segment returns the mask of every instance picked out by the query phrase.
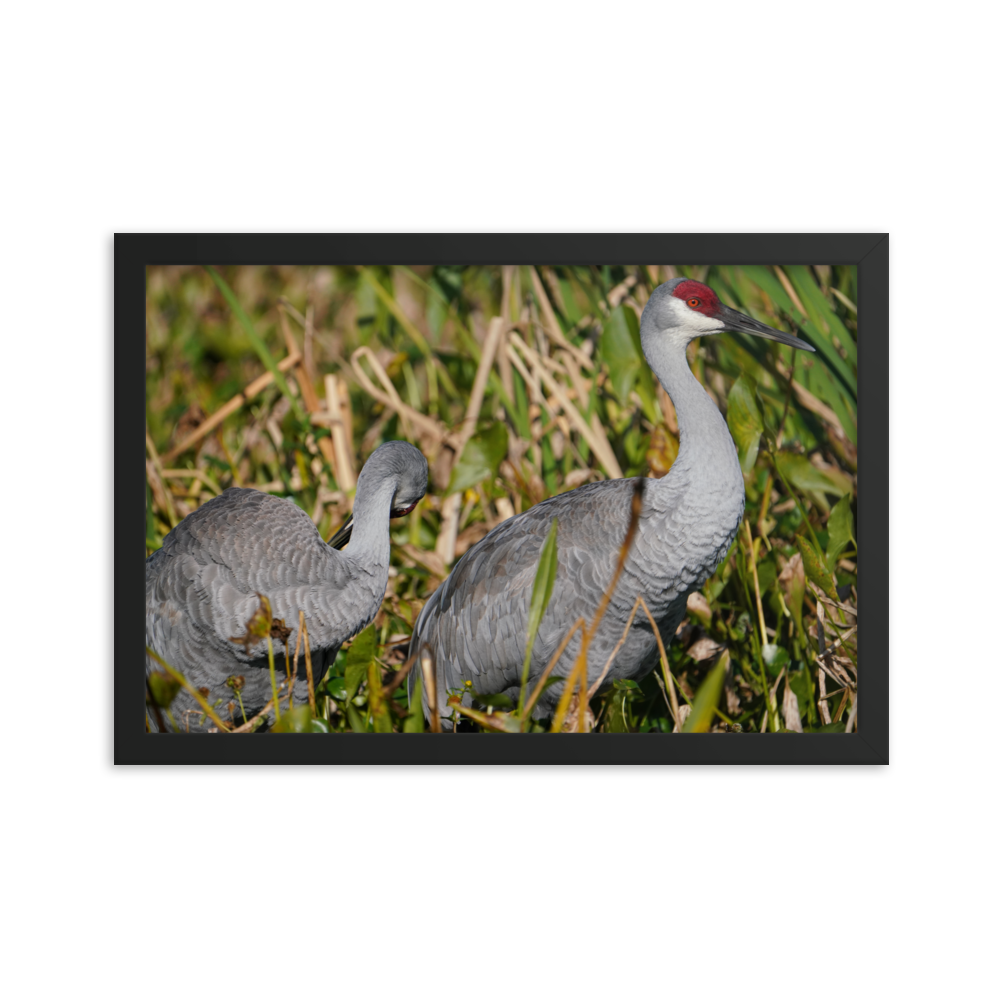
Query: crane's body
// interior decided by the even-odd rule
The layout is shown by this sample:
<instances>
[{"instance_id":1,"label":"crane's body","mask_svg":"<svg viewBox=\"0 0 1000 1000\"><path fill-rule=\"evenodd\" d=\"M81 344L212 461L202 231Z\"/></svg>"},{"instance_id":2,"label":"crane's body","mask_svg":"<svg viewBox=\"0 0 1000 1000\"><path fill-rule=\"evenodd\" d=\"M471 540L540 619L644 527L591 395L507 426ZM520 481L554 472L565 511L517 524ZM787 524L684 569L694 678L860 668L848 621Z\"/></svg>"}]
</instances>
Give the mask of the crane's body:
<instances>
[{"instance_id":1,"label":"crane's body","mask_svg":"<svg viewBox=\"0 0 1000 1000\"><path fill-rule=\"evenodd\" d=\"M588 650L588 685L596 681L624 629L637 596L642 595L655 619L664 642L669 642L685 611L687 594L700 588L725 556L742 521L745 488L736 449L723 416L687 366L686 346L694 337L735 329L811 350L804 342L725 307L705 284L677 278L655 290L642 315L641 335L644 354L674 404L680 432L679 454L665 478L647 482L636 538L613 597ZM633 480L614 480L586 485L548 500L499 525L465 554L443 585L430 597L417 622L410 651L428 651L436 669L439 712L446 716L448 692L462 691L466 705L478 694L506 693L515 703L519 694L532 590L541 548L553 518L558 518L556 582L532 651L529 690L577 618L591 620L611 580L629 522ZM640 679L652 669L658 658L656 639L645 615L638 615L606 677ZM564 686L558 682L541 694L534 713L538 718L551 714ZM581 644L578 636L571 641L555 668L555 676L567 676Z\"/></svg>"},{"instance_id":2,"label":"crane's body","mask_svg":"<svg viewBox=\"0 0 1000 1000\"><path fill-rule=\"evenodd\" d=\"M231 640L243 635L263 593L269 600L273 617L291 627L290 648L296 643L300 610L304 611L312 654L314 682L319 682L343 642L374 619L387 588L389 557L389 518L409 511L426 491L427 463L418 450L405 442L387 442L372 455L359 476L350 544L342 551L325 543L308 515L292 502L251 489L230 489L195 510L167 535L161 548L146 560L146 644L198 688L209 688L208 703L221 703L217 711L227 721L243 722L239 708L231 715L228 706L238 700L225 680L234 674L246 678L240 694L248 718L272 699L265 638L247 648ZM182 732L211 728L191 696L182 690L171 709ZM300 661L293 700L303 703L308 697L304 657ZM283 676L284 657L278 654L274 663ZM146 671L157 669L155 661L146 656Z\"/></svg>"}]
</instances>

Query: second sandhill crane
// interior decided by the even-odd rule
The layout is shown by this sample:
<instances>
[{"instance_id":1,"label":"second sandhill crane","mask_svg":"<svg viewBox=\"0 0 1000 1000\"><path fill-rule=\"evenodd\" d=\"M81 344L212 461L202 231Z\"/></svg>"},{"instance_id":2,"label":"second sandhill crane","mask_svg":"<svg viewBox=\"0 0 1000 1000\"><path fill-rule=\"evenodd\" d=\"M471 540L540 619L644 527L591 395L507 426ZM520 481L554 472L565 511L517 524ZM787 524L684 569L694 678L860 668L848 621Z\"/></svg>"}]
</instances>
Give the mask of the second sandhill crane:
<instances>
[{"instance_id":1,"label":"second sandhill crane","mask_svg":"<svg viewBox=\"0 0 1000 1000\"><path fill-rule=\"evenodd\" d=\"M687 595L700 588L726 555L741 522L745 503L743 478L735 446L724 417L689 369L685 349L694 338L735 330L809 351L815 350L797 337L759 322L724 305L710 286L680 277L656 287L642 313L640 330L643 353L675 407L680 435L679 453L667 476L647 483L637 534L613 598L590 645L588 686L595 681L622 634L637 595L642 594L666 643L684 616ZM467 705L478 694L504 694L518 702L531 598L541 547L556 517L558 564L553 594L538 631L531 657L529 691L578 617L590 620L610 583L629 521L635 480L623 479L589 484L549 499L500 524L465 554L441 587L430 597L416 623L410 649L419 656L426 650L435 666L438 711L446 717L448 693L460 690ZM657 644L649 621L638 615L605 678L642 679L658 661ZM544 690L533 713L541 719L552 713L564 685L561 681ZM580 648L577 635L556 665L555 676L567 677ZM419 669L410 676L411 696Z\"/></svg>"},{"instance_id":2,"label":"second sandhill crane","mask_svg":"<svg viewBox=\"0 0 1000 1000\"><path fill-rule=\"evenodd\" d=\"M273 618L283 619L292 630L289 643L296 644L300 609L304 611L313 658L314 682L319 682L343 642L366 626L378 612L387 586L390 551L389 519L410 512L427 490L428 466L423 454L407 442L393 441L382 444L369 458L358 477L353 523L327 546L308 515L291 501L250 489L229 489L188 515L166 537L162 547L146 560L146 644L198 688L207 689L208 703L232 703L235 691L225 683L232 676L243 677L240 699L248 717L264 707L272 697L266 638L245 648L232 640L243 635L263 593L269 600ZM192 697L181 690L171 708L182 732L211 728ZM308 695L303 659L294 688L295 701L304 702ZM146 672L156 669L156 663L146 656ZM340 552L337 548L349 538L351 542Z\"/></svg>"}]
</instances>

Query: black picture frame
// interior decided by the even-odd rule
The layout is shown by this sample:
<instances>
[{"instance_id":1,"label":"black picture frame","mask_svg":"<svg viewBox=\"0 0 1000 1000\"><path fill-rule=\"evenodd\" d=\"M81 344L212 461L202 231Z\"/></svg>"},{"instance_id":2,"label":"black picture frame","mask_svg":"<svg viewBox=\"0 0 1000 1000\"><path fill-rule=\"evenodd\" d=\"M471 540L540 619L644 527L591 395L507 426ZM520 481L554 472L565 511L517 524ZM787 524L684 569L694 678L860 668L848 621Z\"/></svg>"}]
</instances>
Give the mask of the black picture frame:
<instances>
[{"instance_id":1,"label":"black picture frame","mask_svg":"<svg viewBox=\"0 0 1000 1000\"><path fill-rule=\"evenodd\" d=\"M115 466L115 564L114 763L270 763L632 764L703 763L750 764L889 763L888 435L889 293L888 234L116 234L114 248ZM857 539L865 554L859 569L859 619L865 623L859 689L864 694L862 731L849 734L807 734L795 739L782 734L748 734L736 740L719 740L716 733L669 740L661 734L592 734L580 739L527 734L511 738L448 738L456 734L345 734L336 740L310 734L230 740L207 734L166 737L143 732L144 673L140 670L145 595L133 541L144 532L143 463L136 458L144 452L145 284L147 264L342 264L445 263L622 264L649 260L690 264L852 264L858 267L859 481Z\"/></svg>"}]
</instances>

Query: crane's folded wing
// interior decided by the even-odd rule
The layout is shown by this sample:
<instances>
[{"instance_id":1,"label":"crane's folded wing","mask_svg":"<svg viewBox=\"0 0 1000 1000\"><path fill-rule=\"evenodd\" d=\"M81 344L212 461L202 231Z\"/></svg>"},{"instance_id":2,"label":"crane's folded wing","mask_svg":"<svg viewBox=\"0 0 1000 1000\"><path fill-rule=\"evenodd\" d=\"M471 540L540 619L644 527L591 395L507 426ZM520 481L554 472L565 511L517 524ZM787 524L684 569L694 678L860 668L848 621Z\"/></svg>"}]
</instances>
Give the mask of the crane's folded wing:
<instances>
[{"instance_id":1,"label":"crane's folded wing","mask_svg":"<svg viewBox=\"0 0 1000 1000\"><path fill-rule=\"evenodd\" d=\"M556 581L548 608L540 626L532 656L532 674L538 675L578 616L591 618L611 577L617 557L617 547L627 527L632 486L629 480L591 485L554 497L503 523L470 549L424 608L417 625L417 637L432 648L448 687L459 687L468 679L479 693L503 692L519 685L527 632L531 598L541 548L554 516L558 518ZM575 639L566 655L571 655L576 645Z\"/></svg>"},{"instance_id":2,"label":"crane's folded wing","mask_svg":"<svg viewBox=\"0 0 1000 1000\"><path fill-rule=\"evenodd\" d=\"M190 641L206 642L220 651L242 652L230 639L245 634L246 624L259 604L258 593L267 596L274 616L293 629L294 644L299 610L305 611L311 642L316 647L344 639L344 622L350 618L355 591L378 590L374 575L356 571L353 578L346 556L324 544L309 516L292 502L253 490L231 489L194 511L173 530L163 548L146 561L147 619L152 614L166 644L160 648L170 648L169 638L181 631L191 631ZM267 645L263 641L250 649L251 658L259 657ZM363 593L357 598L371 601L371 594Z\"/></svg>"}]
</instances>

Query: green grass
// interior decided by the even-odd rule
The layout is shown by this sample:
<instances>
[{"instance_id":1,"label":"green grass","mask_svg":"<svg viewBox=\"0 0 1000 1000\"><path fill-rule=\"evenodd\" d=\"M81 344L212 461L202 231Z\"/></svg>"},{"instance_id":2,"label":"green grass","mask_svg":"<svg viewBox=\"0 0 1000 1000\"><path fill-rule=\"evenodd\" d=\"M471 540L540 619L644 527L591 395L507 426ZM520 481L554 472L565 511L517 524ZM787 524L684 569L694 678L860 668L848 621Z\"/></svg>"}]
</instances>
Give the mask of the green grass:
<instances>
[{"instance_id":1,"label":"green grass","mask_svg":"<svg viewBox=\"0 0 1000 1000\"><path fill-rule=\"evenodd\" d=\"M317 727L331 731L423 728L407 707L399 649L422 605L456 558L504 516L593 478L666 473L678 447L672 408L640 354L638 316L652 288L675 274L707 281L728 304L771 325L798 332L818 349L815 355L734 333L704 338L691 347L691 368L726 415L746 474L746 522L727 558L689 607L690 614L666 652L668 663L640 683L619 681L590 702L599 731L672 731L668 686L674 684L683 722L692 703L691 728L842 730L856 712L856 442L856 271L852 266L766 267L637 265L624 267L331 267L149 268L147 278L147 556L176 521L229 485L255 486L294 499L328 537L348 514L352 480L340 471L330 424L307 412L326 397L324 375L335 375L350 404L344 443L355 474L381 441L407 437L427 453L433 474L429 494L412 514L394 523L390 591L362 648L344 650L320 690ZM278 377L193 447L170 458L170 451L206 418L267 371ZM500 349L475 385L493 317L502 317L515 358ZM486 728L501 729L517 716L515 706L487 707ZM310 374L277 368L291 347L303 353ZM712 666L728 656L726 677ZM283 333L279 302L290 318ZM351 363L359 347L371 352Z\"/></svg>"}]
</instances>

